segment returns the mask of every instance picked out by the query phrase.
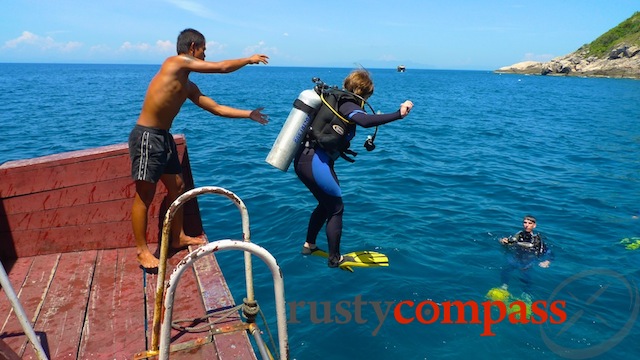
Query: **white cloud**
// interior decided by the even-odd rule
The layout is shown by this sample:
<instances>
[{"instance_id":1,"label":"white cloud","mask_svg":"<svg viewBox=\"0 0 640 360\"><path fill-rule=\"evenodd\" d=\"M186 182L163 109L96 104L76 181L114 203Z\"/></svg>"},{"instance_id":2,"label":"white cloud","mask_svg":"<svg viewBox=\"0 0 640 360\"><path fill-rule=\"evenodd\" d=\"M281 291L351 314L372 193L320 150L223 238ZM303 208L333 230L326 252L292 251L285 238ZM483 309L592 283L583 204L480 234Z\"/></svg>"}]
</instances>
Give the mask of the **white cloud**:
<instances>
[{"instance_id":1,"label":"white cloud","mask_svg":"<svg viewBox=\"0 0 640 360\"><path fill-rule=\"evenodd\" d=\"M156 41L156 46L159 50L168 52L175 51L175 44L168 40L160 40Z\"/></svg>"},{"instance_id":2,"label":"white cloud","mask_svg":"<svg viewBox=\"0 0 640 360\"><path fill-rule=\"evenodd\" d=\"M274 47L269 47L265 46L265 42L264 41L260 41L259 43L255 45L251 45L246 47L243 52L245 56L249 56L258 53L270 55L273 55L278 53L278 49Z\"/></svg>"},{"instance_id":3,"label":"white cloud","mask_svg":"<svg viewBox=\"0 0 640 360\"><path fill-rule=\"evenodd\" d=\"M227 46L214 41L210 41L206 43L206 52L209 53L214 53L214 54L218 53L222 53L226 47Z\"/></svg>"},{"instance_id":4,"label":"white cloud","mask_svg":"<svg viewBox=\"0 0 640 360\"><path fill-rule=\"evenodd\" d=\"M153 45L144 42L140 43L132 43L128 41L124 42L119 48L118 51L123 52L154 53L168 54L175 51L175 45L171 41L167 40L159 40Z\"/></svg>"},{"instance_id":5,"label":"white cloud","mask_svg":"<svg viewBox=\"0 0 640 360\"><path fill-rule=\"evenodd\" d=\"M64 52L68 52L81 47L83 43L72 41L64 43L62 42L57 42L50 36L43 37L25 30L19 37L5 42L3 48L16 49L26 47L34 47L41 50L50 50L52 49Z\"/></svg>"},{"instance_id":6,"label":"white cloud","mask_svg":"<svg viewBox=\"0 0 640 360\"><path fill-rule=\"evenodd\" d=\"M120 47L119 50L124 51L143 51L143 52L147 51L150 47L150 45L146 43L131 44L133 43L126 41L128 42L124 42Z\"/></svg>"},{"instance_id":7,"label":"white cloud","mask_svg":"<svg viewBox=\"0 0 640 360\"><path fill-rule=\"evenodd\" d=\"M34 34L27 31L24 31L20 37L5 42L4 48L15 48L20 44L32 44L36 42L38 37Z\"/></svg>"}]
</instances>

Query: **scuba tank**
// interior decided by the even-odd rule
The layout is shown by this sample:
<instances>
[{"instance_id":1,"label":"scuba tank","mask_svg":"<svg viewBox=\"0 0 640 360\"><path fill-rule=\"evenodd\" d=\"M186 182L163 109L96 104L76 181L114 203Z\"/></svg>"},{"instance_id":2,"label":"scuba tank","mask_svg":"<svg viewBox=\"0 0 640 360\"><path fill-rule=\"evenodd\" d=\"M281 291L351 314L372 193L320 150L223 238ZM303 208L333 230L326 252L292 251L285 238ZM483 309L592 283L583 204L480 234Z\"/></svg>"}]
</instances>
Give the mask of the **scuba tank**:
<instances>
[{"instance_id":1,"label":"scuba tank","mask_svg":"<svg viewBox=\"0 0 640 360\"><path fill-rule=\"evenodd\" d=\"M282 171L287 171L301 144L322 102L318 93L320 84L313 89L309 89L302 91L294 102L293 107L288 116L268 155L265 160L266 162ZM313 81L318 83L320 79L314 78Z\"/></svg>"},{"instance_id":2,"label":"scuba tank","mask_svg":"<svg viewBox=\"0 0 640 360\"><path fill-rule=\"evenodd\" d=\"M337 87L330 87L317 77L311 79L315 84L314 88L302 91L298 97L293 103L293 107L265 160L266 162L282 171L286 172L307 135L315 118L324 103L331 112L341 118L334 108L337 104L328 104L323 98L333 90L337 90ZM368 137L364 145L367 151L372 151L375 147L374 141L377 133L377 125L374 135ZM341 144L339 154L352 163L354 160L343 156L345 152L355 156L355 152L348 150L348 140L346 144ZM317 140L320 133L326 124L317 124L310 134ZM335 139L327 134L324 134L323 139L340 142L343 134L339 134L340 139ZM375 113L371 105L361 98L363 107L365 103ZM341 122L346 120L339 120L338 124L344 126ZM346 127L340 130L346 131ZM331 126L332 130L337 128ZM336 125L335 121L334 123L329 125ZM338 91L345 93L350 94L343 91Z\"/></svg>"}]
</instances>

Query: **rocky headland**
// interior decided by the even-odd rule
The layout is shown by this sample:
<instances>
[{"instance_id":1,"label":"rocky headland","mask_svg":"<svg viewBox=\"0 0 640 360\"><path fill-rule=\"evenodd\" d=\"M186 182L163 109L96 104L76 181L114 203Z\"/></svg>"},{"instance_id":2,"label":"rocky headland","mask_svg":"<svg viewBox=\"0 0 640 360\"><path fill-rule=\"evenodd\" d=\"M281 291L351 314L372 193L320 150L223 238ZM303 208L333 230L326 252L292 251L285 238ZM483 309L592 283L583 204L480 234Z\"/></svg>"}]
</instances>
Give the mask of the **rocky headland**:
<instances>
[{"instance_id":1,"label":"rocky headland","mask_svg":"<svg viewBox=\"0 0 640 360\"><path fill-rule=\"evenodd\" d=\"M527 61L518 63L495 70L496 73L506 73L546 75L627 78L640 79L640 12L636 12L633 16L601 36L590 44L586 44L573 53L555 58L548 62Z\"/></svg>"}]
</instances>

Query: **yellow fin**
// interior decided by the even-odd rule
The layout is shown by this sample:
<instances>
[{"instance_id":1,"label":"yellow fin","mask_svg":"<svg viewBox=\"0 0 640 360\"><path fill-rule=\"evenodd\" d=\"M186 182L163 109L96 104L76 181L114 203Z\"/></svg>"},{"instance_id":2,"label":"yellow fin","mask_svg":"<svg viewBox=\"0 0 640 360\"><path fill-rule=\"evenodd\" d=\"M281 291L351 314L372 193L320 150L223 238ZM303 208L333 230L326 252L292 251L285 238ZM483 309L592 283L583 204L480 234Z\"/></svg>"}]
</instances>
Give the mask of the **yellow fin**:
<instances>
[{"instance_id":1,"label":"yellow fin","mask_svg":"<svg viewBox=\"0 0 640 360\"><path fill-rule=\"evenodd\" d=\"M511 297L511 295L508 290L498 287L490 289L486 295L486 299L487 298L494 301L500 301L505 302L505 303L509 301Z\"/></svg>"},{"instance_id":2,"label":"yellow fin","mask_svg":"<svg viewBox=\"0 0 640 360\"><path fill-rule=\"evenodd\" d=\"M389 267L389 258L384 254L373 251L355 251L343 255L346 259L339 267L353 272L353 267ZM322 250L316 250L310 254L325 258L328 258L328 253Z\"/></svg>"}]
</instances>

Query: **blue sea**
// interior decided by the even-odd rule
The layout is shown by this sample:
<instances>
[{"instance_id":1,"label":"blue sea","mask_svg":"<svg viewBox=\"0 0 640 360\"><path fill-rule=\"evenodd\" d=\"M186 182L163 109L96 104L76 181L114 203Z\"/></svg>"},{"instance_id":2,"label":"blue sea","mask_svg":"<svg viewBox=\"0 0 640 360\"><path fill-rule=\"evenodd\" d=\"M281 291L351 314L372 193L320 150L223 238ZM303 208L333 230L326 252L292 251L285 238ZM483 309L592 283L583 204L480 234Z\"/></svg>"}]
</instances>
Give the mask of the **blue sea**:
<instances>
[{"instance_id":1,"label":"blue sea","mask_svg":"<svg viewBox=\"0 0 640 360\"><path fill-rule=\"evenodd\" d=\"M375 110L394 112L405 99L416 104L408 118L379 127L375 150L369 153L361 146L374 129L360 129L352 147L359 153L354 164L339 160L335 167L343 189L345 207L342 251L375 250L389 255L389 268L357 269L353 273L328 268L324 259L300 254L314 200L292 170L281 172L264 161L299 92L312 87L312 76L338 86L351 68L293 68L256 65L228 74L191 75L202 91L221 104L248 109L263 107L271 122L264 127L252 121L218 118L187 102L171 130L186 136L196 186L222 186L242 197L249 210L252 241L268 249L280 263L285 282L291 359L628 359L639 354L640 250L627 250L620 240L640 236L640 81L622 79L501 75L488 71L470 71L370 69L377 88L370 101ZM159 65L0 64L0 127L2 134L1 162L125 142L138 116L147 86ZM520 231L524 214L537 216L537 230L545 235L555 257L549 268L532 267L532 297L549 316L527 324L509 322L485 297L490 289L501 285L500 272L507 258L497 239ZM209 240L243 238L239 211L225 198L207 194L199 200ZM256 296L274 337L277 330L271 277L265 265L254 258ZM245 293L242 254L230 251L217 255L236 302L241 303ZM469 310L447 320L445 306L456 301L479 305L476 322ZM516 273L508 289L517 298L523 289ZM323 232L317 243L326 249ZM259 323L268 342L267 327ZM552 304L562 311L553 314Z\"/></svg>"}]
</instances>

